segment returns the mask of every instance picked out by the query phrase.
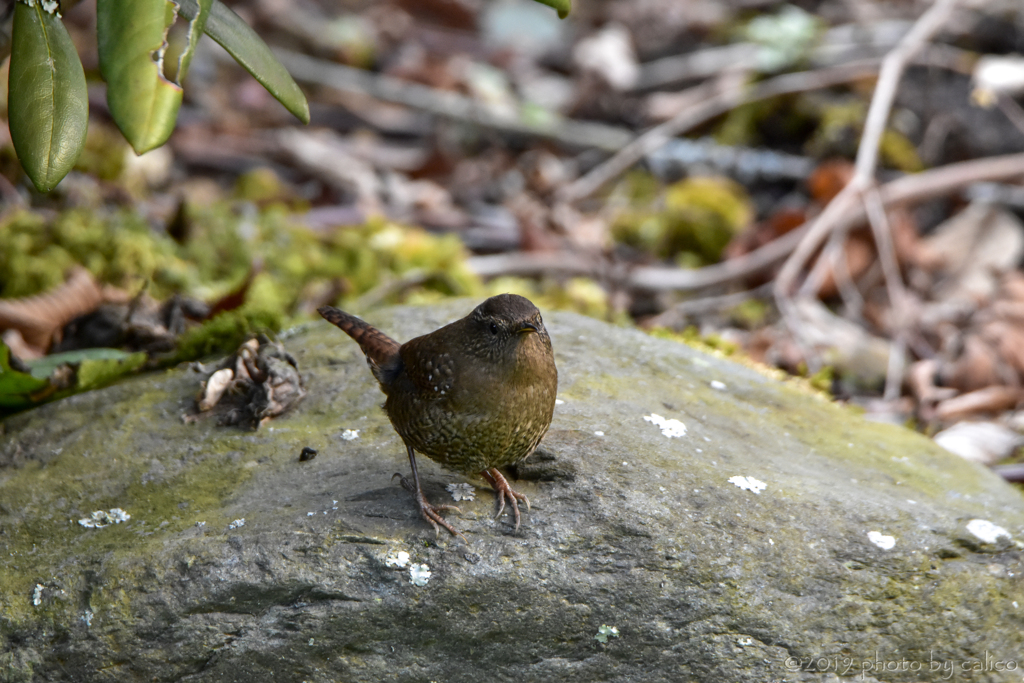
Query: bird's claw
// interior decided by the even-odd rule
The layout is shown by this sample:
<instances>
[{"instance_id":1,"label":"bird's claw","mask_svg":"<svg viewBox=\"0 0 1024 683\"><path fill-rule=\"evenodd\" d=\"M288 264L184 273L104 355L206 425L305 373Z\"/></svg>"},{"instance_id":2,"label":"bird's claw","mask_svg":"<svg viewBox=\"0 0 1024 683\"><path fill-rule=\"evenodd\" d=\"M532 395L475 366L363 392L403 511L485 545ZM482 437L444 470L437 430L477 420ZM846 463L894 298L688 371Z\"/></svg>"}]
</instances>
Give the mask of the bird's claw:
<instances>
[{"instance_id":1,"label":"bird's claw","mask_svg":"<svg viewBox=\"0 0 1024 683\"><path fill-rule=\"evenodd\" d=\"M524 494L514 491L508 483L504 476L496 468L492 468L481 473L488 481L497 494L499 506L498 512L496 518L500 517L504 510L506 496L511 506L514 514L515 522L515 532L519 531L521 517L517 502L520 500L526 503L527 510L530 510L530 505L528 497Z\"/></svg>"},{"instance_id":2,"label":"bird's claw","mask_svg":"<svg viewBox=\"0 0 1024 683\"><path fill-rule=\"evenodd\" d=\"M402 486L408 491L413 492L422 517L432 525L435 531L435 537L439 535L439 527L443 527L453 535L458 537L468 544L468 540L438 513L451 510L461 514L461 509L457 506L446 504L434 505L428 501L421 491L417 490L415 486L404 476L399 473L395 473L392 478L398 477Z\"/></svg>"}]
</instances>

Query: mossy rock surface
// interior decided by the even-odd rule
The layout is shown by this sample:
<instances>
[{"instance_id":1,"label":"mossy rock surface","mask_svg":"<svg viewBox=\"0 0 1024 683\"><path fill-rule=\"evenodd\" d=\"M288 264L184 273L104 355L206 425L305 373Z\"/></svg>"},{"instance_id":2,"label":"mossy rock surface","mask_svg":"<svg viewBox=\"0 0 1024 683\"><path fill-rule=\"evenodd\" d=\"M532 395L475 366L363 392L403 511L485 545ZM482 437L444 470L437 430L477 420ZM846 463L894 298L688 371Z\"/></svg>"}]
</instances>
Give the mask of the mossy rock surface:
<instances>
[{"instance_id":1,"label":"mossy rock surface","mask_svg":"<svg viewBox=\"0 0 1024 683\"><path fill-rule=\"evenodd\" d=\"M200 377L184 368L132 379L5 419L0 429L0 681L692 681L951 680L1020 681L1024 662L1024 566L1016 539L1024 539L1024 499L986 469L959 460L913 432L872 423L810 394L686 346L564 312L547 315L560 372L559 403L550 433L513 482L533 503L516 535L507 516L494 520L494 495L477 480L477 497L448 516L470 541L435 536L391 475L408 469L401 443L380 408L381 396L355 344L327 323L312 323L285 340L307 377L309 394L296 409L256 432L180 421L191 408ZM367 317L401 341L458 318L474 306L465 300L428 308L388 309ZM466 480L420 458L427 494L436 503L451 502L444 485ZM401 550L432 573L423 587L386 560ZM118 506L132 518L103 528L84 528L77 520ZM985 519L1009 532L989 543L967 530L970 520ZM686 435L670 438L644 417L656 414L686 424ZM734 476L752 477L767 485L759 494L728 482ZM894 537L894 546L883 550L868 534ZM305 445L320 451L310 462L297 458ZM603 625L618 629L603 643L595 639Z\"/></svg>"}]
</instances>

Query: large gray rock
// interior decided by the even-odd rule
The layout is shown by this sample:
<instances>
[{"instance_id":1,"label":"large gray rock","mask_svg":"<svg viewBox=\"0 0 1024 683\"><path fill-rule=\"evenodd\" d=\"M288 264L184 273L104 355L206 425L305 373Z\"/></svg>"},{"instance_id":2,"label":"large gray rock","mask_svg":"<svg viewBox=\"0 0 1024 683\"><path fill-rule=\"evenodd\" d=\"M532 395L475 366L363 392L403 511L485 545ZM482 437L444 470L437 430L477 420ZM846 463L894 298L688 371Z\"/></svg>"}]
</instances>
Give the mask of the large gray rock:
<instances>
[{"instance_id":1,"label":"large gray rock","mask_svg":"<svg viewBox=\"0 0 1024 683\"><path fill-rule=\"evenodd\" d=\"M1016 538L1024 538L1024 502L1018 492L979 466L962 461L908 430L877 424L737 364L674 343L571 314L548 315L560 371L560 403L541 451L519 469L517 487L533 501L516 536L507 515L494 521L494 496L485 487L451 519L470 542L435 535L391 476L408 470L402 445L379 408L382 398L354 343L326 323L315 323L285 341L308 377L309 395L298 408L255 433L179 419L190 408L199 377L185 369L143 377L8 418L0 428L0 681L754 681L826 679L1020 681L1024 672L1024 567ZM431 308L381 311L369 319L402 341L467 313L472 301ZM444 485L464 480L420 459L429 497L451 502ZM132 518L103 528L84 528L77 520L110 508L123 508ZM388 566L401 550L432 573L426 586L412 584L409 569ZM684 422L686 435L667 437L650 415ZM758 494L729 481L749 476L765 484ZM320 450L312 462L297 461L304 445ZM602 625L618 629L598 641Z\"/></svg>"}]
</instances>

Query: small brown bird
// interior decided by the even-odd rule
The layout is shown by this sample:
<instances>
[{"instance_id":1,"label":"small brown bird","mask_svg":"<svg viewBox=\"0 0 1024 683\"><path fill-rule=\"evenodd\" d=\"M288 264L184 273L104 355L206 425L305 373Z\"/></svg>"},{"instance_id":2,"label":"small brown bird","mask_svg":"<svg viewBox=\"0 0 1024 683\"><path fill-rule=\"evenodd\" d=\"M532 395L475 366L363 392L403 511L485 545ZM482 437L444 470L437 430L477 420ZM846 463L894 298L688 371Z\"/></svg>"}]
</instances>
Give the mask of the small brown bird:
<instances>
[{"instance_id":1,"label":"small brown bird","mask_svg":"<svg viewBox=\"0 0 1024 683\"><path fill-rule=\"evenodd\" d=\"M416 467L415 450L450 469L465 474L479 472L497 492L500 516L507 498L514 512L517 532L521 522L517 499L530 504L526 496L513 490L497 468L517 463L532 453L551 424L557 388L557 373L550 338L537 308L526 298L512 294L503 294L485 300L466 317L401 345L364 321L328 305L317 309L321 316L348 334L359 344L386 398L384 409L407 448L414 484L401 477L403 486L413 492L422 515L438 531L439 524L455 535L462 536L439 513L457 506L431 504L423 494Z\"/></svg>"}]
</instances>

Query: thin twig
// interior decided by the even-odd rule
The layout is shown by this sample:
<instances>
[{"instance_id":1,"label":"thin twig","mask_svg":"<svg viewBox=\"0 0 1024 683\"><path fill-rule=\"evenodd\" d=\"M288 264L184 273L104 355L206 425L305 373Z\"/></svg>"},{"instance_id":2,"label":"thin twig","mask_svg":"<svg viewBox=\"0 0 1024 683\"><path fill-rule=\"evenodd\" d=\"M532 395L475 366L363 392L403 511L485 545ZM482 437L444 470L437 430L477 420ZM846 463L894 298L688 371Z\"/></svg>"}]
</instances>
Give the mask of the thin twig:
<instances>
[{"instance_id":1,"label":"thin twig","mask_svg":"<svg viewBox=\"0 0 1024 683\"><path fill-rule=\"evenodd\" d=\"M396 78L346 66L283 49L275 49L275 54L296 80L349 92L367 95L383 101L400 104L448 118L470 122L493 129L555 140L568 145L612 151L622 148L633 136L627 129L602 124L562 119L552 116L550 121L526 122L518 113L498 109L464 96Z\"/></svg>"},{"instance_id":2,"label":"thin twig","mask_svg":"<svg viewBox=\"0 0 1024 683\"><path fill-rule=\"evenodd\" d=\"M900 394L905 363L907 331L912 327L907 319L907 296L892 240L891 228L877 188L871 188L865 194L864 199L870 226L875 240L892 310L894 333L890 348L889 361L883 398L888 401L896 400Z\"/></svg>"},{"instance_id":3,"label":"thin twig","mask_svg":"<svg viewBox=\"0 0 1024 683\"><path fill-rule=\"evenodd\" d=\"M785 74L761 82L751 87L734 82L736 73L698 86L692 90L702 93L701 101L680 111L675 117L646 131L590 172L561 189L558 196L560 201L576 202L589 196L644 157L662 146L671 139L740 105L781 95L820 89L834 86L874 75L878 68L878 60L865 60L818 70Z\"/></svg>"},{"instance_id":4,"label":"thin twig","mask_svg":"<svg viewBox=\"0 0 1024 683\"><path fill-rule=\"evenodd\" d=\"M537 277L545 275L585 276L617 280L629 288L650 291L696 291L737 281L764 271L790 255L806 236L812 225L808 223L745 255L713 265L695 269L686 269L669 266L639 266L627 272L613 273L613 267L598 257L567 251L536 253L514 253L471 257L468 261L468 267L480 277L491 278L506 275ZM879 187L879 197L884 207L915 203L947 195L976 183L1006 181L1024 177L1024 153L1020 153L956 163L896 179ZM856 204L838 217L838 228L856 226L866 221L863 204Z\"/></svg>"},{"instance_id":5,"label":"thin twig","mask_svg":"<svg viewBox=\"0 0 1024 683\"><path fill-rule=\"evenodd\" d=\"M789 296L798 275L832 230L836 229L843 216L853 209L864 191L873 184L880 142L900 78L910 59L941 26L948 18L958 0L935 0L934 4L916 21L913 27L884 59L866 120L856 161L854 176L811 225L803 239L784 265L776 280L776 297L780 300ZM780 303L780 310L786 307Z\"/></svg>"},{"instance_id":6,"label":"thin twig","mask_svg":"<svg viewBox=\"0 0 1024 683\"><path fill-rule=\"evenodd\" d=\"M538 277L550 275L600 277L607 266L602 260L579 255L575 252L560 251L558 252L520 252L470 257L467 261L468 268L478 276L485 279L503 276Z\"/></svg>"},{"instance_id":7,"label":"thin twig","mask_svg":"<svg viewBox=\"0 0 1024 683\"><path fill-rule=\"evenodd\" d=\"M845 250L848 242L848 232L834 231L800 290L799 296L812 296L818 292L824 283L826 275L831 274L837 289L849 315L857 320L861 317L864 301L850 274Z\"/></svg>"},{"instance_id":8,"label":"thin twig","mask_svg":"<svg viewBox=\"0 0 1024 683\"><path fill-rule=\"evenodd\" d=\"M997 101L1000 108L1014 126L1024 135L1024 109L1011 97L1005 93L999 93Z\"/></svg>"},{"instance_id":9,"label":"thin twig","mask_svg":"<svg viewBox=\"0 0 1024 683\"><path fill-rule=\"evenodd\" d=\"M632 86L632 91L647 91L686 81L694 81L711 77L728 68L756 69L761 46L747 41L719 46L704 47L684 54L668 56L642 64L637 82ZM859 59L879 58L903 36L893 36L892 21L882 20L866 25L862 22L832 27L821 37L819 45L813 48L807 56L810 64L819 68ZM960 71L971 61L972 54L965 50L946 45L929 47L914 59L915 64L938 65ZM904 34L911 29L912 23L906 21Z\"/></svg>"},{"instance_id":10,"label":"thin twig","mask_svg":"<svg viewBox=\"0 0 1024 683\"><path fill-rule=\"evenodd\" d=\"M935 0L934 4L920 16L912 28L883 60L878 80L867 115L855 165L855 174L871 179L875 171L880 143L891 109L899 82L910 60L942 26L950 16L958 0Z\"/></svg>"},{"instance_id":11,"label":"thin twig","mask_svg":"<svg viewBox=\"0 0 1024 683\"><path fill-rule=\"evenodd\" d=\"M659 148L672 138L743 103L741 84L729 79L718 78L691 89L697 103L684 109L671 119L647 131L619 150L611 157L580 178L560 189L558 193L558 200L573 203L589 196L606 183L619 175L645 156Z\"/></svg>"},{"instance_id":12,"label":"thin twig","mask_svg":"<svg viewBox=\"0 0 1024 683\"><path fill-rule=\"evenodd\" d=\"M723 295L705 297L684 301L676 304L659 314L645 321L644 325L648 327L666 327L674 329L678 329L688 316L713 311L726 311L746 302L752 299L766 299L771 297L772 291L771 282L752 289Z\"/></svg>"}]
</instances>

